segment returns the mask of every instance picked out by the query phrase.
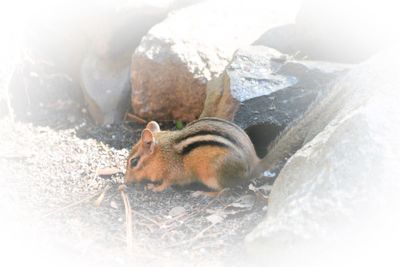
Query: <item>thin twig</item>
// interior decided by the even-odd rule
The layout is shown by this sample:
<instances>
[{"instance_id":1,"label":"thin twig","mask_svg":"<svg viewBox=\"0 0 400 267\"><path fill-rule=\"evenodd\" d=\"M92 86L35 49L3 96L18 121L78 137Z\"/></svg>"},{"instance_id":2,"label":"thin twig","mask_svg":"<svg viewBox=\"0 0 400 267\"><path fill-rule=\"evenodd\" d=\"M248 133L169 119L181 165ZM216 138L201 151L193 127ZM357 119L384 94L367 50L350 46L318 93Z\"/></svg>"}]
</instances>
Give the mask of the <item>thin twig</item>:
<instances>
[{"instance_id":1,"label":"thin twig","mask_svg":"<svg viewBox=\"0 0 400 267\"><path fill-rule=\"evenodd\" d=\"M127 249L128 253L132 253L133 243L132 222L132 211L129 200L128 196L125 191L126 187L126 185L122 184L124 185L119 186L120 193L124 203L125 208L126 226L126 241Z\"/></svg>"},{"instance_id":2,"label":"thin twig","mask_svg":"<svg viewBox=\"0 0 400 267\"><path fill-rule=\"evenodd\" d=\"M193 237L190 241L192 241L192 242L202 237L206 231L207 231L216 225L218 223L212 223L212 224L205 228Z\"/></svg>"},{"instance_id":3,"label":"thin twig","mask_svg":"<svg viewBox=\"0 0 400 267\"><path fill-rule=\"evenodd\" d=\"M127 112L126 112L124 117L124 121L130 122L134 122L140 124L146 124L147 122L146 120L134 114Z\"/></svg>"},{"instance_id":4,"label":"thin twig","mask_svg":"<svg viewBox=\"0 0 400 267\"><path fill-rule=\"evenodd\" d=\"M204 233L219 223L212 223L212 224L206 227L199 232L192 238L185 240L179 243L168 246L167 248L179 247L180 246L188 243L192 243L197 240L203 237Z\"/></svg>"},{"instance_id":5,"label":"thin twig","mask_svg":"<svg viewBox=\"0 0 400 267\"><path fill-rule=\"evenodd\" d=\"M139 212L137 211L133 211L133 213L138 215L143 218L151 222L159 227L163 226L162 225L156 221Z\"/></svg>"},{"instance_id":6,"label":"thin twig","mask_svg":"<svg viewBox=\"0 0 400 267\"><path fill-rule=\"evenodd\" d=\"M94 203L96 207L99 207L104 199L106 193L109 187L109 185L106 185L106 186L99 196L95 201Z\"/></svg>"},{"instance_id":7,"label":"thin twig","mask_svg":"<svg viewBox=\"0 0 400 267\"><path fill-rule=\"evenodd\" d=\"M203 207L201 207L190 213L185 213L172 218L161 225L162 227L166 227L167 228L169 224L172 224L179 221L184 222L186 222L199 214L204 211L208 208L215 202L216 202L218 196L214 198L208 203Z\"/></svg>"},{"instance_id":8,"label":"thin twig","mask_svg":"<svg viewBox=\"0 0 400 267\"><path fill-rule=\"evenodd\" d=\"M42 218L45 218L56 213L60 212L65 210L76 206L80 204L88 201L92 199L97 196L103 192L103 190L101 191L96 193L80 200L72 203L60 208L54 210L49 212L48 213L43 215Z\"/></svg>"},{"instance_id":9,"label":"thin twig","mask_svg":"<svg viewBox=\"0 0 400 267\"><path fill-rule=\"evenodd\" d=\"M106 145L102 142L99 142L100 145L105 152L109 151L109 150Z\"/></svg>"}]
</instances>

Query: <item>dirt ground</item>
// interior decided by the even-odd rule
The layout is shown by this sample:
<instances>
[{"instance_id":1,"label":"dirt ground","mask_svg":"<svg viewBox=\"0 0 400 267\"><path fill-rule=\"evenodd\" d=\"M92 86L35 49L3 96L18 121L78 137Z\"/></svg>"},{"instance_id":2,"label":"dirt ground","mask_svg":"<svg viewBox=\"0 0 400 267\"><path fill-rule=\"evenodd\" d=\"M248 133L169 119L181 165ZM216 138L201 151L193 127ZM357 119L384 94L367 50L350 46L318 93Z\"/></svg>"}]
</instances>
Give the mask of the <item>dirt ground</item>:
<instances>
[{"instance_id":1,"label":"dirt ground","mask_svg":"<svg viewBox=\"0 0 400 267\"><path fill-rule=\"evenodd\" d=\"M103 127L94 126L84 111L70 115L59 115L49 116L44 120L12 122L7 116L0 119L0 188L2 220L5 237L0 241L16 262L32 259L28 262L71 265L122 266L130 265L141 266L227 266L243 266L242 257L246 252L242 242L245 237L265 216L271 178L264 177L245 187L227 189L217 197L198 195L195 187L183 188L172 188L160 193L148 192L143 185L130 186L127 191L132 209L133 248L127 251L126 240L125 208L118 187L122 183L126 157L132 144L140 137L141 126L125 123ZM115 167L121 171L108 177L97 175L97 169ZM160 125L165 129L174 128L170 125ZM98 206L99 201L102 191L104 198ZM25 257L12 256L23 253Z\"/></svg>"}]
</instances>

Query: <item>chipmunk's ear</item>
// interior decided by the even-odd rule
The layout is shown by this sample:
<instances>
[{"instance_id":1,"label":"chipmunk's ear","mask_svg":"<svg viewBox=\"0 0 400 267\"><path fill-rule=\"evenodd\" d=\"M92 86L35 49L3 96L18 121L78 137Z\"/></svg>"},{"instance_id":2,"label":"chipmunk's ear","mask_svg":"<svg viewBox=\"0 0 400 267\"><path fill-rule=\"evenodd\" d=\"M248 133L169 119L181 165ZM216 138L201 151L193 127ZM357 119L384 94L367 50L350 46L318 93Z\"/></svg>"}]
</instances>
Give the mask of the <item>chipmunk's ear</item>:
<instances>
[{"instance_id":1,"label":"chipmunk's ear","mask_svg":"<svg viewBox=\"0 0 400 267\"><path fill-rule=\"evenodd\" d=\"M154 152L155 143L155 139L153 133L149 129L145 129L142 131L141 140L142 146L145 152L150 154Z\"/></svg>"},{"instance_id":2,"label":"chipmunk's ear","mask_svg":"<svg viewBox=\"0 0 400 267\"><path fill-rule=\"evenodd\" d=\"M151 132L155 133L160 131L160 127L158 123L154 121L149 122L146 126L146 129L150 130Z\"/></svg>"}]
</instances>

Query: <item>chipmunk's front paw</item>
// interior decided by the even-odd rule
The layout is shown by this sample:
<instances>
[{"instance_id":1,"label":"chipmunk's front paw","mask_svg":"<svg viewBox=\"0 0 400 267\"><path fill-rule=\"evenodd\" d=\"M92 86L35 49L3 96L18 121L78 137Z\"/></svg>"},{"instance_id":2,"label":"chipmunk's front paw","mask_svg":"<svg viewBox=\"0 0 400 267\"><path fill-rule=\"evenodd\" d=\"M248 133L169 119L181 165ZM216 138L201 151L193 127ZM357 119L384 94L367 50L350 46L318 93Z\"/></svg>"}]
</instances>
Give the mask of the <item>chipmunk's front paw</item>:
<instances>
[{"instance_id":1,"label":"chipmunk's front paw","mask_svg":"<svg viewBox=\"0 0 400 267\"><path fill-rule=\"evenodd\" d=\"M163 182L161 182L163 183L159 185L153 184L148 184L146 187L147 190L150 190L154 192L159 192L163 191L171 185L171 184L165 181Z\"/></svg>"},{"instance_id":2,"label":"chipmunk's front paw","mask_svg":"<svg viewBox=\"0 0 400 267\"><path fill-rule=\"evenodd\" d=\"M148 190L152 190L156 187L158 186L156 184L148 183L147 185L146 183L145 189Z\"/></svg>"}]
</instances>

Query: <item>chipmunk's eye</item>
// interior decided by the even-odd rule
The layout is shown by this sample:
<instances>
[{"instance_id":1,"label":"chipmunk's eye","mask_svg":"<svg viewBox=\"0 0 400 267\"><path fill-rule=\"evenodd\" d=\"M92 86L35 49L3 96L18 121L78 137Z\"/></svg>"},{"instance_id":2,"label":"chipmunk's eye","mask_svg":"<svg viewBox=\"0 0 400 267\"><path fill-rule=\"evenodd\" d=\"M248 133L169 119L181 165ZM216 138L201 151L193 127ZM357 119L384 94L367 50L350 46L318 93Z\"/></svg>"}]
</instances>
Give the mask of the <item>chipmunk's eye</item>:
<instances>
[{"instance_id":1,"label":"chipmunk's eye","mask_svg":"<svg viewBox=\"0 0 400 267\"><path fill-rule=\"evenodd\" d=\"M136 167L140 159L140 157L135 157L131 159L130 162L130 167L132 168Z\"/></svg>"}]
</instances>

